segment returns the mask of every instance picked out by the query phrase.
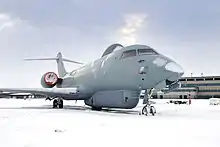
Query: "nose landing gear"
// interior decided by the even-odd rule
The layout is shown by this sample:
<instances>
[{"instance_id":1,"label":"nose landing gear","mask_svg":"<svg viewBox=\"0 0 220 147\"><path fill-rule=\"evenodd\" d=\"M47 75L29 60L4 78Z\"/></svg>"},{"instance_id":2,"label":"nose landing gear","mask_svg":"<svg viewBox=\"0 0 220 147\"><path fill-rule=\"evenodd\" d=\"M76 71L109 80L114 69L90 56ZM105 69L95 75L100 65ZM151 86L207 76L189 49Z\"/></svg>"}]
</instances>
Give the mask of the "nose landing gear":
<instances>
[{"instance_id":1,"label":"nose landing gear","mask_svg":"<svg viewBox=\"0 0 220 147\"><path fill-rule=\"evenodd\" d=\"M142 114L143 115L146 115L146 117L149 113L154 116L156 114L156 110L154 106L149 105L145 105L142 109L141 115Z\"/></svg>"},{"instance_id":2,"label":"nose landing gear","mask_svg":"<svg viewBox=\"0 0 220 147\"><path fill-rule=\"evenodd\" d=\"M154 116L156 113L156 109L153 105L152 107L153 102L149 101L150 98L152 98L153 90L155 89L151 88L153 89L147 90L145 91L145 95L143 100L143 104L145 104L145 105L142 109L141 113L142 115L146 115L146 117L149 113Z\"/></svg>"}]
</instances>

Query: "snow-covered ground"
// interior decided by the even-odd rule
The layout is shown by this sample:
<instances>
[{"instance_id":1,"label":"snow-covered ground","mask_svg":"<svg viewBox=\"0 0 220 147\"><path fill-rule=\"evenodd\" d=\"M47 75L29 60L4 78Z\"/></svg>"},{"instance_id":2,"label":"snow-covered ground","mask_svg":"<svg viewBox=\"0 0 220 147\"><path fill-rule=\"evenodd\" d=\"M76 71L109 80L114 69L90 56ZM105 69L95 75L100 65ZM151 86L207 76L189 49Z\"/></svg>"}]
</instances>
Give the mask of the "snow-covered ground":
<instances>
[{"instance_id":1,"label":"snow-covered ground","mask_svg":"<svg viewBox=\"0 0 220 147\"><path fill-rule=\"evenodd\" d=\"M140 147L138 146L151 147L220 147L220 106L209 106L209 100L193 100L191 105L181 105L165 104L166 100L157 100L156 108L158 113L154 116L143 116L137 115L141 109L142 105L141 102L138 107L132 110L122 110L106 112L104 111L98 112L90 110L88 107L84 107L84 104L79 102L75 105L75 101L67 101L64 109L52 109L50 101L31 99L33 100L0 99L0 146L3 147L78 147L86 146L119 147Z\"/></svg>"}]
</instances>

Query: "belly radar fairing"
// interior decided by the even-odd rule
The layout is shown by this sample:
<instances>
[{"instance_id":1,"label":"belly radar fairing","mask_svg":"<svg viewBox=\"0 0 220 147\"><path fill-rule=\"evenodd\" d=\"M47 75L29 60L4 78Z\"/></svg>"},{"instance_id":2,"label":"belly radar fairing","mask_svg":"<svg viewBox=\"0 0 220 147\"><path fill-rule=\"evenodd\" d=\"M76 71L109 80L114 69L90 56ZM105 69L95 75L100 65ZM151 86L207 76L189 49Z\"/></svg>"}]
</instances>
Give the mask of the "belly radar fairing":
<instances>
[{"instance_id":1,"label":"belly radar fairing","mask_svg":"<svg viewBox=\"0 0 220 147\"><path fill-rule=\"evenodd\" d=\"M1 88L0 91L5 92L22 92L42 94L54 99L53 107L63 108L63 100L84 100L86 105L88 105L95 109L108 108L114 108L131 109L137 106L139 99L140 90L146 90L154 88L161 89L171 85L176 82L184 73L181 67L173 60L159 53L154 49L148 46L139 44L127 46L125 47L119 44L114 44L109 47L100 58L87 64L63 58L61 53L58 53L56 58L27 59L28 60L56 60L58 69L58 75L53 72L49 72L43 75L41 81L43 88L35 89L37 88L19 88L21 89L13 88ZM83 65L71 72L67 72L62 61L79 64Z\"/></svg>"}]
</instances>

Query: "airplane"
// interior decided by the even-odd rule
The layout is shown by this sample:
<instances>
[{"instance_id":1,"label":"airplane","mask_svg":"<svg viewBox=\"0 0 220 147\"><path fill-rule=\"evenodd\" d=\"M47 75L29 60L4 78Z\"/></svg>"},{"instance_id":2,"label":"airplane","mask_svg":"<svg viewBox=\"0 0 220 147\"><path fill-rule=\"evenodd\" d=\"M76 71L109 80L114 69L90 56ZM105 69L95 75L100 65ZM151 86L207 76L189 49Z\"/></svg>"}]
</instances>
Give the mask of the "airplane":
<instances>
[{"instance_id":1,"label":"airplane","mask_svg":"<svg viewBox=\"0 0 220 147\"><path fill-rule=\"evenodd\" d=\"M63 108L63 100L84 100L85 105L89 106L94 110L100 111L104 108L132 109L136 107L139 102L140 90L146 90L146 99L148 100L151 95L153 89L158 90L162 89L166 87L171 88L179 84L178 80L184 73L183 68L173 60L161 54L151 47L146 45L138 44L130 45L125 47L117 43L109 46L100 58L87 64L63 58L61 52L58 53L56 58L47 58L25 59L26 61L43 60L57 60L58 75L54 72L46 72L41 78L41 82L42 88L0 88L0 92L28 93L41 94L45 95L53 100L53 108ZM80 67L70 72L67 72L63 62L69 62L81 65Z\"/></svg>"}]
</instances>

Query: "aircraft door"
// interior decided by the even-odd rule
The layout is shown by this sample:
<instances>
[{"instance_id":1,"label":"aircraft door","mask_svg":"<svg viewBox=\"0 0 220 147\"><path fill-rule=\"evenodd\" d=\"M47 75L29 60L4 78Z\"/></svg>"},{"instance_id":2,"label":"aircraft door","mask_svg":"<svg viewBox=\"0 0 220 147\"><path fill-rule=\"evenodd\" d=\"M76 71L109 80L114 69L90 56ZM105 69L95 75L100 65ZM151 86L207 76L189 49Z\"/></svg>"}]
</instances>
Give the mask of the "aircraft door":
<instances>
[{"instance_id":1,"label":"aircraft door","mask_svg":"<svg viewBox=\"0 0 220 147\"><path fill-rule=\"evenodd\" d=\"M146 80L148 71L148 66L141 66L139 70L139 87L141 87L141 89L144 87L147 79Z\"/></svg>"},{"instance_id":2,"label":"aircraft door","mask_svg":"<svg viewBox=\"0 0 220 147\"><path fill-rule=\"evenodd\" d=\"M153 61L155 57L156 56L151 55L151 53L147 53L143 52L140 48L140 50L138 50L138 62L137 60L138 65L138 69L139 75L138 74L139 81L138 79L139 83L139 88L143 89L144 90L148 89L149 87L153 87L155 82L154 78L155 76L156 73L157 75L156 69L152 62L153 62Z\"/></svg>"}]
</instances>

